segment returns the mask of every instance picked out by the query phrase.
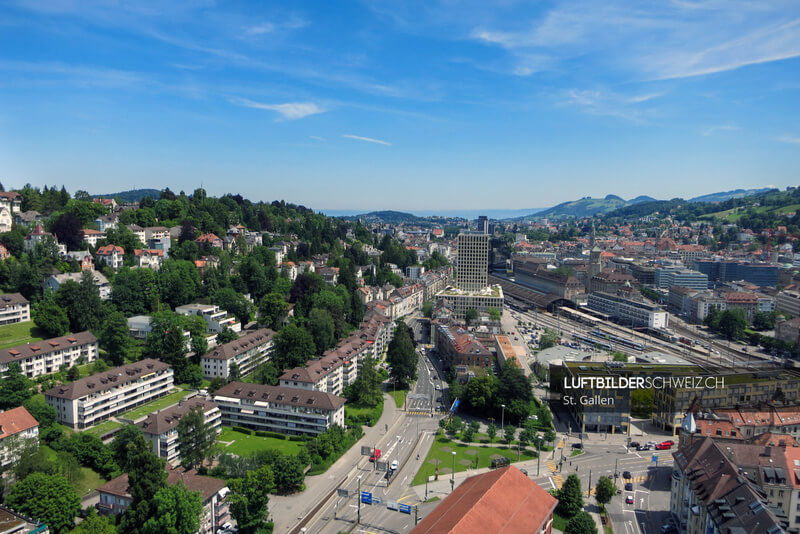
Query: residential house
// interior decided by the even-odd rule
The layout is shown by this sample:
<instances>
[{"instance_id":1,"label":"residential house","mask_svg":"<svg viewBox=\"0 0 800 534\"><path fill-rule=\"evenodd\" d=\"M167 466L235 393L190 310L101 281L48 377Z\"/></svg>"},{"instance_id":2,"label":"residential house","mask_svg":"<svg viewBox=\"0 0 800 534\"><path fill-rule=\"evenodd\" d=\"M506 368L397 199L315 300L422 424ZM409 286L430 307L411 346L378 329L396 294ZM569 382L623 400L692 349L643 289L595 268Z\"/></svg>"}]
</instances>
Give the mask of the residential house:
<instances>
[{"instance_id":1,"label":"residential house","mask_svg":"<svg viewBox=\"0 0 800 534\"><path fill-rule=\"evenodd\" d=\"M77 283L81 283L82 272L79 273L64 273L50 276L45 282L44 287L52 290L57 291L61 284L71 279ZM98 271L89 271L93 281L98 288L101 299L106 300L110 298L111 294L111 286L108 280L103 274Z\"/></svg>"},{"instance_id":2,"label":"residential house","mask_svg":"<svg viewBox=\"0 0 800 534\"><path fill-rule=\"evenodd\" d=\"M5 467L15 462L18 458L18 446L29 440L34 440L37 444L39 433L38 431L39 423L24 407L20 406L0 413L0 467Z\"/></svg>"},{"instance_id":3,"label":"residential house","mask_svg":"<svg viewBox=\"0 0 800 534\"><path fill-rule=\"evenodd\" d=\"M225 310L220 309L218 305L195 303L176 307L175 312L179 314L188 316L192 315L202 317L207 324L207 331L213 333L220 333L225 327L235 332L241 332L243 326L238 321Z\"/></svg>"},{"instance_id":4,"label":"residential house","mask_svg":"<svg viewBox=\"0 0 800 534\"><path fill-rule=\"evenodd\" d=\"M19 293L11 293L7 294L0 294L0 325L12 324L31 320L30 307L29 301Z\"/></svg>"},{"instance_id":5,"label":"residential house","mask_svg":"<svg viewBox=\"0 0 800 534\"><path fill-rule=\"evenodd\" d=\"M99 261L104 263L111 267L115 271L120 269L122 267L125 252L123 248L119 246L109 244L99 247L96 252Z\"/></svg>"},{"instance_id":6,"label":"residential house","mask_svg":"<svg viewBox=\"0 0 800 534\"><path fill-rule=\"evenodd\" d=\"M164 260L164 254L163 250L151 249L134 249L134 260L137 267L142 268L148 268L154 270L159 270Z\"/></svg>"},{"instance_id":7,"label":"residential house","mask_svg":"<svg viewBox=\"0 0 800 534\"><path fill-rule=\"evenodd\" d=\"M82 240L88 243L91 247L96 247L98 242L106 237L104 232L98 230L92 229L84 229L80 232Z\"/></svg>"},{"instance_id":8,"label":"residential house","mask_svg":"<svg viewBox=\"0 0 800 534\"><path fill-rule=\"evenodd\" d=\"M105 233L109 229L116 229L118 223L119 217L115 212L111 214L101 216L94 220L96 226L99 231Z\"/></svg>"},{"instance_id":9,"label":"residential house","mask_svg":"<svg viewBox=\"0 0 800 534\"><path fill-rule=\"evenodd\" d=\"M92 362L98 358L98 340L89 330L77 333L0 350L0 375L5 375L8 371L8 366L12 363L19 363L22 373L31 378L58 372L62 365L69 367L76 365L79 361Z\"/></svg>"},{"instance_id":10,"label":"residential house","mask_svg":"<svg viewBox=\"0 0 800 534\"><path fill-rule=\"evenodd\" d=\"M207 245L211 247L222 248L223 246L223 242L221 238L212 233L208 233L198 236L194 241L200 246Z\"/></svg>"},{"instance_id":11,"label":"residential house","mask_svg":"<svg viewBox=\"0 0 800 534\"><path fill-rule=\"evenodd\" d=\"M164 459L169 463L174 465L180 462L180 446L178 440L178 423L182 417L192 410L198 409L202 411L205 424L217 434L221 433L221 412L215 403L201 396L196 396L189 399L185 399L177 404L150 414L142 421L137 424L144 436L153 445L153 453L157 456Z\"/></svg>"},{"instance_id":12,"label":"residential house","mask_svg":"<svg viewBox=\"0 0 800 534\"><path fill-rule=\"evenodd\" d=\"M204 377L209 378L219 377L227 379L231 376L231 371L234 364L238 367L240 376L244 376L253 371L256 367L270 359L274 350L273 331L266 328L250 331L240 338L218 346L201 357L201 361Z\"/></svg>"}]
</instances>

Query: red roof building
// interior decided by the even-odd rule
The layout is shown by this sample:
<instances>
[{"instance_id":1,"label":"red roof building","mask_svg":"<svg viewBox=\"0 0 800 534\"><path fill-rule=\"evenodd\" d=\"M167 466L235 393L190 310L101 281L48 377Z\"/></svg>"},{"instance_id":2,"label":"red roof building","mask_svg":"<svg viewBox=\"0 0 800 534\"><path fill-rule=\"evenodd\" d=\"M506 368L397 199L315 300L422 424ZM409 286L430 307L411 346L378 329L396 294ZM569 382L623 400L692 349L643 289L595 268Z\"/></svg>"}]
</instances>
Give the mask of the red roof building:
<instances>
[{"instance_id":1,"label":"red roof building","mask_svg":"<svg viewBox=\"0 0 800 534\"><path fill-rule=\"evenodd\" d=\"M445 499L412 530L412 534L515 534L522 533L551 534L553 512L558 501L515 467L509 466L468 478Z\"/></svg>"}]
</instances>

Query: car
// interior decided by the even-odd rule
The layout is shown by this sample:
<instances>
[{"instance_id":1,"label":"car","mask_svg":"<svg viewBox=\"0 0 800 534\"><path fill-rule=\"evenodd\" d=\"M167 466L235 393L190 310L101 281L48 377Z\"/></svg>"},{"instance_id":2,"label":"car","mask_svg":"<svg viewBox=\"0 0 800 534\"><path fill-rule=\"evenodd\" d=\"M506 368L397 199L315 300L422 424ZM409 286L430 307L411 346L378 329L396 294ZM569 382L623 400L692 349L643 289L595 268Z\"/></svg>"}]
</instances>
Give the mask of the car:
<instances>
[{"instance_id":1,"label":"car","mask_svg":"<svg viewBox=\"0 0 800 534\"><path fill-rule=\"evenodd\" d=\"M443 402L443 398L440 396L441 397L437 397L436 402L440 403Z\"/></svg>"},{"instance_id":2,"label":"car","mask_svg":"<svg viewBox=\"0 0 800 534\"><path fill-rule=\"evenodd\" d=\"M437 384L435 387L435 388L437 391L441 390L441 386Z\"/></svg>"},{"instance_id":3,"label":"car","mask_svg":"<svg viewBox=\"0 0 800 534\"><path fill-rule=\"evenodd\" d=\"M670 534L678 532L677 527L673 524L665 524L661 526L660 531L663 534Z\"/></svg>"},{"instance_id":4,"label":"car","mask_svg":"<svg viewBox=\"0 0 800 534\"><path fill-rule=\"evenodd\" d=\"M527 476L528 475L528 471L526 469L522 468L520 470L523 474Z\"/></svg>"},{"instance_id":5,"label":"car","mask_svg":"<svg viewBox=\"0 0 800 534\"><path fill-rule=\"evenodd\" d=\"M670 440L666 440L660 443L663 445L667 445L672 446L676 443L674 441Z\"/></svg>"},{"instance_id":6,"label":"car","mask_svg":"<svg viewBox=\"0 0 800 534\"><path fill-rule=\"evenodd\" d=\"M370 462L374 462L380 459L381 455L381 449L380 449L375 448L369 460Z\"/></svg>"},{"instance_id":7,"label":"car","mask_svg":"<svg viewBox=\"0 0 800 534\"><path fill-rule=\"evenodd\" d=\"M629 482L625 484L625 490L628 491L633 491L633 484L630 482Z\"/></svg>"},{"instance_id":8,"label":"car","mask_svg":"<svg viewBox=\"0 0 800 534\"><path fill-rule=\"evenodd\" d=\"M393 460L390 466L390 469L394 471L395 470L397 470L399 465L398 460Z\"/></svg>"},{"instance_id":9,"label":"car","mask_svg":"<svg viewBox=\"0 0 800 534\"><path fill-rule=\"evenodd\" d=\"M581 443L574 443L570 446L574 449L579 449L579 450L583 449L583 444Z\"/></svg>"},{"instance_id":10,"label":"car","mask_svg":"<svg viewBox=\"0 0 800 534\"><path fill-rule=\"evenodd\" d=\"M647 444L643 444L643 445L638 446L636 450L639 451L644 451L651 450L651 445Z\"/></svg>"},{"instance_id":11,"label":"car","mask_svg":"<svg viewBox=\"0 0 800 534\"><path fill-rule=\"evenodd\" d=\"M640 445L640 443L635 441L633 441L629 443L629 447L636 448L638 448Z\"/></svg>"},{"instance_id":12,"label":"car","mask_svg":"<svg viewBox=\"0 0 800 534\"><path fill-rule=\"evenodd\" d=\"M533 414L535 415L529 415L528 419L534 421L538 421L538 415Z\"/></svg>"},{"instance_id":13,"label":"car","mask_svg":"<svg viewBox=\"0 0 800 534\"><path fill-rule=\"evenodd\" d=\"M632 495L628 495L625 500L626 504L634 504L634 496Z\"/></svg>"},{"instance_id":14,"label":"car","mask_svg":"<svg viewBox=\"0 0 800 534\"><path fill-rule=\"evenodd\" d=\"M670 450L673 444L672 442L666 441L668 442L663 442L656 445L655 448L657 450Z\"/></svg>"},{"instance_id":15,"label":"car","mask_svg":"<svg viewBox=\"0 0 800 534\"><path fill-rule=\"evenodd\" d=\"M623 479L631 479L632 477L632 475L630 471L623 471L622 476Z\"/></svg>"},{"instance_id":16,"label":"car","mask_svg":"<svg viewBox=\"0 0 800 534\"><path fill-rule=\"evenodd\" d=\"M222 530L228 530L232 527L232 523L228 521L224 523L220 526L221 531Z\"/></svg>"},{"instance_id":17,"label":"car","mask_svg":"<svg viewBox=\"0 0 800 534\"><path fill-rule=\"evenodd\" d=\"M658 444L660 442L652 441L648 441L647 444L648 445L654 446Z\"/></svg>"}]
</instances>

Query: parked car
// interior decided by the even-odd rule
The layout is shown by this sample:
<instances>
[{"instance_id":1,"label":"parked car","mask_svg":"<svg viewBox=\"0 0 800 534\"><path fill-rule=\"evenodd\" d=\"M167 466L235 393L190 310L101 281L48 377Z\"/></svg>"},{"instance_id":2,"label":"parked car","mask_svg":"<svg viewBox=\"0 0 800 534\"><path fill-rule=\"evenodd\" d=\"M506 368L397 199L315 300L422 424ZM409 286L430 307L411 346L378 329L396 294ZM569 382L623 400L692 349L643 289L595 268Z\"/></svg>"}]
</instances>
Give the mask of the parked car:
<instances>
[{"instance_id":1,"label":"parked car","mask_svg":"<svg viewBox=\"0 0 800 534\"><path fill-rule=\"evenodd\" d=\"M629 447L636 448L638 448L640 445L640 443L635 441L633 441L629 443Z\"/></svg>"},{"instance_id":2,"label":"parked car","mask_svg":"<svg viewBox=\"0 0 800 534\"><path fill-rule=\"evenodd\" d=\"M628 495L625 500L626 504L634 504L634 496L632 495Z\"/></svg>"},{"instance_id":3,"label":"parked car","mask_svg":"<svg viewBox=\"0 0 800 534\"><path fill-rule=\"evenodd\" d=\"M629 482L625 484L625 490L628 491L633 491L633 484L630 482Z\"/></svg>"},{"instance_id":4,"label":"parked car","mask_svg":"<svg viewBox=\"0 0 800 534\"><path fill-rule=\"evenodd\" d=\"M657 450L670 450L673 444L672 442L664 442L656 445L655 448Z\"/></svg>"},{"instance_id":5,"label":"parked car","mask_svg":"<svg viewBox=\"0 0 800 534\"><path fill-rule=\"evenodd\" d=\"M643 444L643 445L638 446L636 450L639 451L646 451L651 449L651 445L647 444Z\"/></svg>"},{"instance_id":6,"label":"parked car","mask_svg":"<svg viewBox=\"0 0 800 534\"><path fill-rule=\"evenodd\" d=\"M393 460L390 466L390 469L394 471L395 470L397 470L399 465L398 460Z\"/></svg>"},{"instance_id":7,"label":"parked car","mask_svg":"<svg viewBox=\"0 0 800 534\"><path fill-rule=\"evenodd\" d=\"M632 475L630 471L623 471L622 476L623 479L631 479L632 477Z\"/></svg>"},{"instance_id":8,"label":"parked car","mask_svg":"<svg viewBox=\"0 0 800 534\"><path fill-rule=\"evenodd\" d=\"M579 449L579 450L583 449L583 444L581 443L574 443L570 446L574 449Z\"/></svg>"},{"instance_id":9,"label":"parked car","mask_svg":"<svg viewBox=\"0 0 800 534\"><path fill-rule=\"evenodd\" d=\"M673 524L665 524L661 526L660 532L663 534L672 534L678 532L677 527Z\"/></svg>"}]
</instances>

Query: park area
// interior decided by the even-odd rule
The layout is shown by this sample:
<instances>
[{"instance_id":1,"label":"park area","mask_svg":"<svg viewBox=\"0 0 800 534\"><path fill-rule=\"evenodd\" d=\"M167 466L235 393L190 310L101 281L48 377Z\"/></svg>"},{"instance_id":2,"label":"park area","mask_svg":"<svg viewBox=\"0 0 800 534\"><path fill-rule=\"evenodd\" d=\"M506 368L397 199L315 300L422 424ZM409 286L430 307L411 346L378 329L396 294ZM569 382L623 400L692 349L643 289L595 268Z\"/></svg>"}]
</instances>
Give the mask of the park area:
<instances>
[{"instance_id":1,"label":"park area","mask_svg":"<svg viewBox=\"0 0 800 534\"><path fill-rule=\"evenodd\" d=\"M435 475L437 466L439 476L449 475L452 471L454 460L455 462L455 472L461 472L470 469L490 467L492 459L504 457L513 462L537 458L535 451L524 449L518 452L516 447L503 445L494 446L471 444L471 445L455 442L440 434L436 439L423 464L412 483L414 485L424 484L429 476ZM455 460L452 455L455 451Z\"/></svg>"},{"instance_id":2,"label":"park area","mask_svg":"<svg viewBox=\"0 0 800 534\"><path fill-rule=\"evenodd\" d=\"M44 336L32 321L23 322L7 325L0 327L0 350L43 340Z\"/></svg>"},{"instance_id":3,"label":"park area","mask_svg":"<svg viewBox=\"0 0 800 534\"><path fill-rule=\"evenodd\" d=\"M286 439L281 439L273 437L263 437L252 435L248 435L234 430L228 427L223 427L221 434L217 437L217 442L220 452L226 452L241 456L247 456L259 450L276 449L285 454L296 455L303 446L303 442Z\"/></svg>"}]
</instances>

